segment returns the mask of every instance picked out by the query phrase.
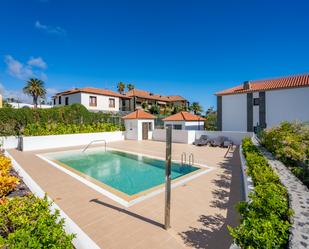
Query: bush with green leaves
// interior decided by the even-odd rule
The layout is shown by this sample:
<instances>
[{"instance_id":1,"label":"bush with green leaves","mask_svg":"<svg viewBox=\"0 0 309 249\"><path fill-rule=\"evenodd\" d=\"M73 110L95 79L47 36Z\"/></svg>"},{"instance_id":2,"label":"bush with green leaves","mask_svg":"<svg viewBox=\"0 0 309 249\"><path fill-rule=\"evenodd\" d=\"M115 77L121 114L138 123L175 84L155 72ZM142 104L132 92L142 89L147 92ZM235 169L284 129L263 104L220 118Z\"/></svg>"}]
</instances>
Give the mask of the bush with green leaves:
<instances>
[{"instance_id":1,"label":"bush with green leaves","mask_svg":"<svg viewBox=\"0 0 309 249\"><path fill-rule=\"evenodd\" d=\"M265 130L261 133L261 144L276 156L280 160L287 166L291 169L291 170L303 183L309 187L309 124L296 122L291 123L287 122L283 122L279 125Z\"/></svg>"},{"instance_id":2,"label":"bush with green leaves","mask_svg":"<svg viewBox=\"0 0 309 249\"><path fill-rule=\"evenodd\" d=\"M36 109L22 108L18 109L8 108L0 108L0 136L13 136L24 135L25 130L33 129L33 127L48 127L53 126L56 124L60 126L65 125L71 126L75 125L80 129L85 129L83 125L97 126L97 123L112 124L116 127L122 128L122 121L120 116L113 116L110 114L99 112L89 112L82 104L75 104L67 106L55 107L48 109Z\"/></svg>"},{"instance_id":3,"label":"bush with green leaves","mask_svg":"<svg viewBox=\"0 0 309 249\"><path fill-rule=\"evenodd\" d=\"M50 208L52 204L48 201L46 197L42 199L31 195L24 197L16 197L12 199L7 199L3 200L0 206L0 247L3 248L17 249L26 248L64 248L62 249L73 248L72 241L75 235L66 234L64 230L64 220L60 218L58 209L53 213L51 213Z\"/></svg>"},{"instance_id":4,"label":"bush with green leaves","mask_svg":"<svg viewBox=\"0 0 309 249\"><path fill-rule=\"evenodd\" d=\"M241 216L241 224L237 227L233 228L229 227L228 228L235 241L236 244L243 248L265 248L269 249L276 248L286 248L289 236L289 229L291 225L289 220L292 214L292 212L289 207L287 193L285 188L280 182L278 177L268 164L267 160L263 157L257 148L255 147L250 138L244 138L242 143L243 153L247 162L248 173L252 178L254 185L254 191L249 194L250 202L241 202L236 206Z\"/></svg>"}]
</instances>

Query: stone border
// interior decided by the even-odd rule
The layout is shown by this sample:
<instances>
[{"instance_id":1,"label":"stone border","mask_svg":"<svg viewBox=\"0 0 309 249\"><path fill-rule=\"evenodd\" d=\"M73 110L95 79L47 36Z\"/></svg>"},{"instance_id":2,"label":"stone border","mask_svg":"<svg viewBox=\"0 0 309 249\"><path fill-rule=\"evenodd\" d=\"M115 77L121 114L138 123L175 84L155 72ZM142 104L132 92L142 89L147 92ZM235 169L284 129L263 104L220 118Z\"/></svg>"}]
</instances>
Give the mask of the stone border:
<instances>
[{"instance_id":1,"label":"stone border","mask_svg":"<svg viewBox=\"0 0 309 249\"><path fill-rule=\"evenodd\" d=\"M279 161L269 152L265 148L261 146L257 137L252 137L252 141L255 146L259 149L263 156L267 159L269 164L279 177L280 181L285 187L287 190L289 201L289 205L294 213L291 219L292 227L290 228L289 249L309 249L309 190L283 163Z\"/></svg>"},{"instance_id":2,"label":"stone border","mask_svg":"<svg viewBox=\"0 0 309 249\"><path fill-rule=\"evenodd\" d=\"M239 151L241 166L241 173L243 184L243 192L244 190L243 196L246 202L250 201L249 197L249 193L253 191L254 189L254 187L252 179L247 173L247 169L246 160L243 154L243 152L242 145L239 146Z\"/></svg>"}]
</instances>

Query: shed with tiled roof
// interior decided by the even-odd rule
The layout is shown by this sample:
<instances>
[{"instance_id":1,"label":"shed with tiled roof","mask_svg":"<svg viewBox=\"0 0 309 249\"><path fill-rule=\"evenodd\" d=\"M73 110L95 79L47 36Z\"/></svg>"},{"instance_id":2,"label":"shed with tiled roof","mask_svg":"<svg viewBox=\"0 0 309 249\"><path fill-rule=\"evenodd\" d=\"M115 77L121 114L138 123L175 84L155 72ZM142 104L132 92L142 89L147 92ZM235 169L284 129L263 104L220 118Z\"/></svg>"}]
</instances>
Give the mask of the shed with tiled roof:
<instances>
[{"instance_id":1,"label":"shed with tiled roof","mask_svg":"<svg viewBox=\"0 0 309 249\"><path fill-rule=\"evenodd\" d=\"M125 124L125 138L131 140L147 140L152 138L152 133L154 129L154 122L155 116L149 113L142 110L137 110L123 117Z\"/></svg>"},{"instance_id":2,"label":"shed with tiled roof","mask_svg":"<svg viewBox=\"0 0 309 249\"><path fill-rule=\"evenodd\" d=\"M167 117L163 119L164 123L164 127L172 126L174 128L172 129L181 130L204 130L204 122L206 119L198 115L196 115L186 111L182 111Z\"/></svg>"}]
</instances>

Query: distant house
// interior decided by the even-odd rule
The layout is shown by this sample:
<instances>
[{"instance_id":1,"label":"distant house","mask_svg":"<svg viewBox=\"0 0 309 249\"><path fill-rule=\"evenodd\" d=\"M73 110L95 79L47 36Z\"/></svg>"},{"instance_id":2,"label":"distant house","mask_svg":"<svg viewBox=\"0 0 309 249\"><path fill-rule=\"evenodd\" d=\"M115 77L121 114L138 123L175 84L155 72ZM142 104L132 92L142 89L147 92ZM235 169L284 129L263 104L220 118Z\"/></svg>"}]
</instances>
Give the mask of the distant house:
<instances>
[{"instance_id":1,"label":"distant house","mask_svg":"<svg viewBox=\"0 0 309 249\"><path fill-rule=\"evenodd\" d=\"M276 125L283 121L309 121L309 74L300 75L271 79L251 81L247 81L242 84L232 88L222 91L216 93L217 98L218 130L229 131L254 131L259 127L264 128Z\"/></svg>"},{"instance_id":2,"label":"distant house","mask_svg":"<svg viewBox=\"0 0 309 249\"><path fill-rule=\"evenodd\" d=\"M147 91L135 89L132 90L127 92L125 95L131 99L130 101L130 105L134 110L138 109L142 109L149 110L153 105L157 105L160 109L162 113L166 107L178 106L183 107L187 107L189 103L186 99L182 97L177 95L169 96L164 96L159 94L155 94Z\"/></svg>"},{"instance_id":3,"label":"distant house","mask_svg":"<svg viewBox=\"0 0 309 249\"><path fill-rule=\"evenodd\" d=\"M69 104L79 103L85 106L88 110L93 111L120 112L118 111L130 111L130 98L124 95L106 89L92 88L76 88L71 90L58 93L53 97L53 105L56 106L71 105ZM128 107L126 110L126 106Z\"/></svg>"},{"instance_id":4,"label":"distant house","mask_svg":"<svg viewBox=\"0 0 309 249\"><path fill-rule=\"evenodd\" d=\"M163 111L165 107L179 106L183 107L187 107L188 101L180 96L164 96L141 90L134 89L130 91L125 94L122 94L105 89L93 88L88 87L86 88L77 88L66 91L61 92L56 94L53 98L53 105L56 106L69 105L75 103L79 103L84 105L88 110L93 111L120 112L119 111L131 112L140 109L145 109L146 111L150 109L152 105L158 105L161 111Z\"/></svg>"},{"instance_id":5,"label":"distant house","mask_svg":"<svg viewBox=\"0 0 309 249\"><path fill-rule=\"evenodd\" d=\"M181 130L204 130L204 122L206 119L199 116L186 111L182 111L178 113L170 116L163 119L164 123L164 127L172 126L174 128L172 129Z\"/></svg>"}]
</instances>

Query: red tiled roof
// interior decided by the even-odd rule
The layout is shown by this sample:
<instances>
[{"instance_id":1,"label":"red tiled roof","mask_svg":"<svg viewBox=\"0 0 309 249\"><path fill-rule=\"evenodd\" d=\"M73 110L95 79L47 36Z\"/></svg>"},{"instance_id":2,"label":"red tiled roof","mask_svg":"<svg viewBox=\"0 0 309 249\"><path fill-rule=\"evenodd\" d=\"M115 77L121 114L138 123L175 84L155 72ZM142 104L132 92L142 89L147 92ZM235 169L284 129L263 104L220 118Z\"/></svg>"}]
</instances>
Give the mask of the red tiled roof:
<instances>
[{"instance_id":1,"label":"red tiled roof","mask_svg":"<svg viewBox=\"0 0 309 249\"><path fill-rule=\"evenodd\" d=\"M137 110L136 111L129 114L121 118L126 119L155 119L156 117L152 115L151 114L139 109Z\"/></svg>"},{"instance_id":2,"label":"red tiled roof","mask_svg":"<svg viewBox=\"0 0 309 249\"><path fill-rule=\"evenodd\" d=\"M185 101L187 100L180 96L165 96L157 94L154 94L148 91L141 90L137 89L133 89L126 93L126 96L131 97L137 97L147 99L162 101L168 102L181 101Z\"/></svg>"},{"instance_id":3,"label":"red tiled roof","mask_svg":"<svg viewBox=\"0 0 309 249\"><path fill-rule=\"evenodd\" d=\"M101 95L117 97L122 98L128 98L127 96L117 93L107 89L103 89L87 87L85 88L77 88L70 90L62 92L56 94L56 96L60 96L72 94L81 92L86 93Z\"/></svg>"},{"instance_id":4,"label":"red tiled roof","mask_svg":"<svg viewBox=\"0 0 309 249\"><path fill-rule=\"evenodd\" d=\"M163 121L205 121L206 119L199 116L186 111L182 111L178 113L170 116L163 119Z\"/></svg>"},{"instance_id":5,"label":"red tiled roof","mask_svg":"<svg viewBox=\"0 0 309 249\"><path fill-rule=\"evenodd\" d=\"M233 94L246 93L259 91L263 91L281 89L293 88L302 87L309 87L309 74L304 74L302 75L298 75L279 78L262 80L250 81L247 83L249 84L247 88L244 88L244 84L228 89L218 92L215 95L219 96L224 95Z\"/></svg>"}]
</instances>

